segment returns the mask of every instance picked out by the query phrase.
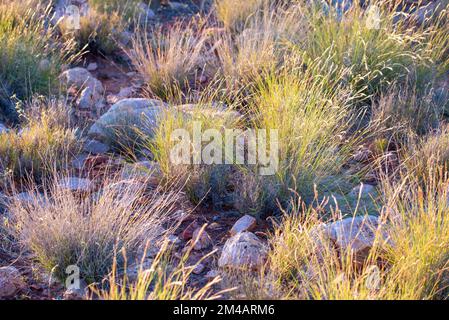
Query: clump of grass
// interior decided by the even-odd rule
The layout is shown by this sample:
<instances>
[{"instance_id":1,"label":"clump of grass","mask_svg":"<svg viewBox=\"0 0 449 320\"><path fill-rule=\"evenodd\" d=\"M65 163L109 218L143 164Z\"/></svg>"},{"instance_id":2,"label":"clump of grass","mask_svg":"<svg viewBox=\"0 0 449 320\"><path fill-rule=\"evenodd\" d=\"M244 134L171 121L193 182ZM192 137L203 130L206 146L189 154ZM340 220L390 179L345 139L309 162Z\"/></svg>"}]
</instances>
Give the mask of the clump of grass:
<instances>
[{"instance_id":1,"label":"clump of grass","mask_svg":"<svg viewBox=\"0 0 449 320\"><path fill-rule=\"evenodd\" d=\"M211 178L217 170L222 173L219 177L226 180L225 172L230 170L224 165L220 166L223 161L225 155L223 142L217 141L213 138L208 142L202 142L201 149L197 150L195 145L193 145L193 136L195 128L201 127L202 134L209 129L214 129L224 135L224 129L231 129L237 127L238 120L233 112L216 110L212 107L207 105L197 104L199 105L181 106L176 109L170 109L163 113L160 118L160 124L154 133L154 137L145 143L145 148L151 151L154 158L160 166L161 170L167 181L176 179L182 183L191 199L195 202L201 201L208 193L211 188L214 189L211 185ZM222 150L221 162L206 164L201 160L204 146L213 144L217 149ZM181 129L184 133L188 134L188 137L178 135ZM194 161L199 156L200 161ZM191 141L185 141L187 137ZM183 159L187 160L179 163ZM216 189L220 189L217 184Z\"/></svg>"},{"instance_id":2,"label":"clump of grass","mask_svg":"<svg viewBox=\"0 0 449 320\"><path fill-rule=\"evenodd\" d=\"M105 12L92 8L91 7L86 15L80 17L80 29L73 29L65 19L59 25L64 38L69 39L73 39L77 45L76 50L81 51L87 50L93 53L100 53L106 55L110 55L116 52L120 49L120 41L122 37L122 33L126 28L118 11Z\"/></svg>"},{"instance_id":3,"label":"clump of grass","mask_svg":"<svg viewBox=\"0 0 449 320\"><path fill-rule=\"evenodd\" d=\"M175 93L178 88L188 88L190 83L195 79L197 69L203 66L203 53L206 37L201 31L197 31L192 25L177 23L167 31L158 28L151 33L147 31L140 31L136 32L132 42L134 47L128 54L136 68L143 78L145 82L146 89L151 96L160 98L166 100Z\"/></svg>"},{"instance_id":4,"label":"clump of grass","mask_svg":"<svg viewBox=\"0 0 449 320\"><path fill-rule=\"evenodd\" d=\"M259 86L257 95L250 107L254 116L254 127L278 131L279 168L275 175L277 181L282 186L279 197L285 200L290 198L289 188L298 191L304 199L309 199L314 184L318 184L325 178L339 173L342 166L348 158L351 150L358 138L354 140L347 133L350 128L355 116L350 109L352 94L340 87L332 87L331 73L323 77L313 77L314 69L321 68L318 62L309 71L285 72L279 76L270 76L264 79L264 83Z\"/></svg>"},{"instance_id":5,"label":"clump of grass","mask_svg":"<svg viewBox=\"0 0 449 320\"><path fill-rule=\"evenodd\" d=\"M75 154L80 150L76 130L70 128L69 112L66 104L60 101L43 99L44 100L36 100L28 107L29 111L25 115L25 119L26 127L20 130L14 129L0 135L0 171L4 172L6 177L18 182L23 182L30 178L35 181L40 181L57 169L63 168L71 158Z\"/></svg>"},{"instance_id":6,"label":"clump of grass","mask_svg":"<svg viewBox=\"0 0 449 320\"><path fill-rule=\"evenodd\" d=\"M119 13L122 20L126 22L130 23L135 16L139 9L139 5L143 1L135 0L128 0L124 1L120 0L94 0L89 2L96 10L102 13L113 14Z\"/></svg>"},{"instance_id":7,"label":"clump of grass","mask_svg":"<svg viewBox=\"0 0 449 320\"><path fill-rule=\"evenodd\" d=\"M46 184L46 192L42 195L36 195L31 202L15 201L10 207L15 235L27 249L34 253L38 262L47 270L54 273L58 279L64 280L66 276L66 267L74 265L79 267L81 277L88 283L100 281L110 272L115 258L118 268L123 268L126 260L131 260L145 243L155 245L159 236L165 233L163 227L170 227L169 221L179 197L178 191L160 193L158 189L148 195L145 191L145 183L140 184L135 181L116 178L106 179L99 193L92 189L83 195L75 194L58 187L59 175L53 181ZM127 253L124 257L121 252Z\"/></svg>"},{"instance_id":8,"label":"clump of grass","mask_svg":"<svg viewBox=\"0 0 449 320\"><path fill-rule=\"evenodd\" d=\"M403 81L411 71L416 69L427 70L422 73L429 72L429 67L433 63L427 47L426 37L428 30L414 30L402 19L394 23L397 17L394 10L389 10L387 5L380 1L373 4L377 6L379 15L377 23L372 24L368 13L358 6L354 6L341 17L332 11L326 14L314 8L309 11L308 18L310 32L305 43L298 46L299 51L304 51L312 60L327 52L333 65L337 65L342 69L347 69L346 82L357 92L361 91L368 97L378 94L390 84L395 81Z\"/></svg>"},{"instance_id":9,"label":"clump of grass","mask_svg":"<svg viewBox=\"0 0 449 320\"><path fill-rule=\"evenodd\" d=\"M251 18L253 18L262 12L262 9L267 8L268 2L265 0L250 0L246 1L230 0L215 0L215 7L216 13L218 20L222 22L224 26L228 31L235 32L239 32L243 30L245 26Z\"/></svg>"},{"instance_id":10,"label":"clump of grass","mask_svg":"<svg viewBox=\"0 0 449 320\"><path fill-rule=\"evenodd\" d=\"M279 62L276 53L276 42L270 29L264 29L250 28L235 37L227 35L218 40L217 52L219 65L218 72L218 76L224 78L226 86L226 93L237 96L242 95L247 96L251 91L253 83L276 68Z\"/></svg>"},{"instance_id":11,"label":"clump of grass","mask_svg":"<svg viewBox=\"0 0 449 320\"><path fill-rule=\"evenodd\" d=\"M339 253L320 235L323 220L314 208L297 205L294 213L287 216L281 225L277 227L274 235L271 239L273 246L268 263L267 274L259 276L267 281L275 293L286 299L410 299L414 300L431 299L447 299L448 267L448 230L449 226L446 217L448 203L447 192L447 178L441 166L430 167L424 184L411 171L395 182L384 180L382 189L385 196L381 217L383 231L377 229L372 247L361 264L355 264L353 254L350 248Z\"/></svg>"},{"instance_id":12,"label":"clump of grass","mask_svg":"<svg viewBox=\"0 0 449 320\"><path fill-rule=\"evenodd\" d=\"M433 100L433 89L420 90L413 81L408 81L406 84L398 85L393 84L385 93L381 93L377 102L373 103L371 117L373 121L378 121L386 128L400 127L407 128L419 134L424 134L437 127L443 118L444 110L444 105L440 105Z\"/></svg>"},{"instance_id":13,"label":"clump of grass","mask_svg":"<svg viewBox=\"0 0 449 320\"><path fill-rule=\"evenodd\" d=\"M271 73L280 70L293 59L289 44L304 41L303 37L307 34L305 30L307 25L301 8L295 7L295 11L275 7L271 10L267 10L250 20L238 35L227 33L219 34L215 41L215 51L217 58L216 77L223 79L226 86L226 95L234 96L244 101L249 100L254 92L256 83Z\"/></svg>"},{"instance_id":14,"label":"clump of grass","mask_svg":"<svg viewBox=\"0 0 449 320\"><path fill-rule=\"evenodd\" d=\"M60 72L62 65L76 59L76 55L69 58L68 54L73 50L73 42L60 42L56 41L54 28L47 26L46 22L49 17L50 7L46 7L35 1L26 1L20 4L14 1L2 0L0 4L0 110L9 120L18 121L18 115L13 106L12 100L13 96L21 100L26 100L34 94L45 94L54 93L58 86L57 78Z\"/></svg>"}]
</instances>

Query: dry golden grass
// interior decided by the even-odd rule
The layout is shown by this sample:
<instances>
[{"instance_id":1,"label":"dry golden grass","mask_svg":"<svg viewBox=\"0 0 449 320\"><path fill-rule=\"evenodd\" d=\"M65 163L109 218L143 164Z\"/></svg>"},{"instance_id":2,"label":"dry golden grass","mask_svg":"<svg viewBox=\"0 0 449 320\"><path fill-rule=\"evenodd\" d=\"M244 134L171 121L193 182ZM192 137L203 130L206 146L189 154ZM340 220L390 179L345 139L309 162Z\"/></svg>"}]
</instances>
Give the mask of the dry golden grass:
<instances>
[{"instance_id":1,"label":"dry golden grass","mask_svg":"<svg viewBox=\"0 0 449 320\"><path fill-rule=\"evenodd\" d=\"M144 79L146 88L151 95L165 100L174 94L179 87L184 88L188 88L190 83L195 79L197 68L203 67L203 53L206 36L192 26L186 26L185 24L177 23L168 32L158 28L151 33L145 30L141 30L136 32L133 38L133 49L127 52L137 70Z\"/></svg>"},{"instance_id":2,"label":"dry golden grass","mask_svg":"<svg viewBox=\"0 0 449 320\"><path fill-rule=\"evenodd\" d=\"M36 98L26 109L29 110L24 114L26 127L21 130L11 130L6 133L0 134L0 172L3 172L6 179L3 183L11 179L19 183L27 181L30 178L35 181L39 182L53 174L54 170L61 170L80 149L76 130L70 127L70 118L68 106L62 101Z\"/></svg>"},{"instance_id":3,"label":"dry golden grass","mask_svg":"<svg viewBox=\"0 0 449 320\"><path fill-rule=\"evenodd\" d=\"M15 200L10 207L12 232L25 248L35 254L37 260L47 271L55 274L58 279L64 280L67 275L66 268L72 265L79 267L80 275L88 284L102 280L111 270L115 259L119 269L123 267L126 259L131 260L146 243L156 247L158 240L166 234L176 221L172 219L176 203L179 198L179 192L173 191L161 193L159 189L146 193L146 181L140 182L133 179L124 180L118 175L104 181L97 192L94 188L80 194L63 189L58 185L65 177L59 174L45 184L46 188L43 194L38 193L40 188L36 185L30 189L31 199L27 201ZM127 255L123 256L124 251Z\"/></svg>"},{"instance_id":4,"label":"dry golden grass","mask_svg":"<svg viewBox=\"0 0 449 320\"><path fill-rule=\"evenodd\" d=\"M205 259L211 256L213 252L207 254L200 259L193 265L187 265L187 261L192 252L194 242L190 245L180 259L177 261L171 257L172 250L166 241L149 267L143 267L143 263L140 265L136 279L131 282L126 272L119 275L115 262L111 273L103 287L93 287L93 297L98 297L105 300L211 300L220 299L222 295L233 290L232 289L218 290L215 287L221 282L221 278L217 276L204 285L198 288L189 287L188 284L194 269Z\"/></svg>"},{"instance_id":5,"label":"dry golden grass","mask_svg":"<svg viewBox=\"0 0 449 320\"><path fill-rule=\"evenodd\" d=\"M263 9L268 9L268 1L264 0L250 0L246 1L232 0L216 0L215 3L216 14L219 20L223 23L224 27L230 31L235 32L239 32L243 30L246 24L252 18L260 14Z\"/></svg>"}]
</instances>

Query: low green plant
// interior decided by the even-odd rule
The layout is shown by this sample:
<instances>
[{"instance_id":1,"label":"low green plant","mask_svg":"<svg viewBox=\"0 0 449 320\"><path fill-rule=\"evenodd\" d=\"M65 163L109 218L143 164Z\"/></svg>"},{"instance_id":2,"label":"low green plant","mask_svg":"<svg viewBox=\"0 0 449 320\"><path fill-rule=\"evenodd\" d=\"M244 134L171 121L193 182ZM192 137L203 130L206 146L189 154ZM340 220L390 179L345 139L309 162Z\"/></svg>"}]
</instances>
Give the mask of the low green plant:
<instances>
[{"instance_id":1,"label":"low green plant","mask_svg":"<svg viewBox=\"0 0 449 320\"><path fill-rule=\"evenodd\" d=\"M296 46L298 50L306 53L306 56L313 60L320 56L325 52L329 55L332 69L335 65L341 70L347 70L344 80L355 92L363 92L366 98L379 94L392 83L405 80L410 72L419 70L418 74L427 77L426 73L431 72L433 65L432 53L428 49L431 40L437 41L428 29L414 29L408 24L406 19L401 19L390 6L378 1L371 4L373 9L366 11L355 5L341 17L332 10L326 13L314 7L308 12L309 34L305 43Z\"/></svg>"},{"instance_id":2,"label":"low green plant","mask_svg":"<svg viewBox=\"0 0 449 320\"><path fill-rule=\"evenodd\" d=\"M254 101L250 106L251 111L254 115L252 127L278 131L279 167L275 175L276 180L281 187L279 197L284 201L290 199L290 189L298 191L306 201L314 197L311 193L314 184L318 184L326 178L340 173L340 170L351 154L351 149L363 136L362 132L352 135L347 135L356 116L350 108L353 97L350 92L341 87L333 87L331 73L322 77L315 77L312 68L320 68L319 63L305 71L287 71L280 75L272 75L266 78L259 88Z\"/></svg>"},{"instance_id":3,"label":"low green plant","mask_svg":"<svg viewBox=\"0 0 449 320\"><path fill-rule=\"evenodd\" d=\"M69 57L74 45L71 41L64 42L58 41L54 27L48 26L46 22L50 16L50 7L46 7L34 0L23 3L7 0L1 0L0 5L0 112L11 121L18 121L18 115L14 107L15 98L21 100L26 100L35 94L49 94L58 92L58 77L61 71L61 66L72 61L76 60L77 54Z\"/></svg>"}]
</instances>

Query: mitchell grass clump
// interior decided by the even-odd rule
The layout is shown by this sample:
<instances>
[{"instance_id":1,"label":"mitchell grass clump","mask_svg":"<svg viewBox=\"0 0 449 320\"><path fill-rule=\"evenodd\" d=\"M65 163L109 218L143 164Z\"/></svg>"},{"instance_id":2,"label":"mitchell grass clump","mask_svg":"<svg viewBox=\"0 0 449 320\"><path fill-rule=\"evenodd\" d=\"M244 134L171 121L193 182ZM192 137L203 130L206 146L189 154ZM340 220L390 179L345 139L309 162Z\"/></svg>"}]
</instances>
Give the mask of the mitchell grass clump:
<instances>
[{"instance_id":1,"label":"mitchell grass clump","mask_svg":"<svg viewBox=\"0 0 449 320\"><path fill-rule=\"evenodd\" d=\"M10 207L13 230L16 237L25 247L36 255L37 260L42 266L62 280L67 276L65 272L67 267L73 265L79 267L81 277L88 283L100 281L110 272L115 260L119 269L123 268L126 260L132 261L140 249L147 244L154 246L159 238L163 236L172 225L171 218L180 193L176 191L161 193L159 188L147 194L145 181L139 182L135 180L122 180L117 177L105 180L98 191L93 189L85 194L77 194L61 188L57 182L62 178L57 176L49 182L43 195L38 195L37 185L31 193L37 195L30 201L15 200Z\"/></svg>"},{"instance_id":2,"label":"mitchell grass clump","mask_svg":"<svg viewBox=\"0 0 449 320\"><path fill-rule=\"evenodd\" d=\"M250 99L255 90L255 86L265 78L286 66L291 67L292 61L298 58L291 50L291 43L303 42L306 34L307 23L301 8L295 6L293 10L285 10L265 11L247 23L244 29L238 34L222 33L215 37L216 61L214 66L216 71L215 77L221 80L225 86L228 97L236 101L246 101Z\"/></svg>"},{"instance_id":3,"label":"mitchell grass clump","mask_svg":"<svg viewBox=\"0 0 449 320\"><path fill-rule=\"evenodd\" d=\"M211 129L223 134L225 129L230 129L237 128L239 119L231 110L219 111L210 106L198 104L199 105L188 105L166 110L159 118L159 124L154 133L154 137L146 140L143 147L150 151L155 160L157 161L166 180L170 181L174 179L180 182L193 202L197 203L203 200L208 194L211 189L220 189L217 184L215 187L211 185L211 177L213 172L220 171L219 167L223 168L228 166L217 163L213 163L207 164L202 161L199 163L193 163L194 158L200 157L202 159L203 147L211 143L220 143L211 138L209 143L203 141L201 150L196 150L192 143L187 141L187 146L182 139L186 137L174 134L176 129L178 133L180 129L192 139L194 134L194 130L201 128L201 132ZM186 159L188 163L175 163L180 159ZM216 144L217 149L225 150L223 145ZM220 178L225 178L225 175L219 175ZM187 149L183 150L179 148L183 146ZM226 154L223 150L222 155ZM186 150L187 154L183 153Z\"/></svg>"}]
</instances>

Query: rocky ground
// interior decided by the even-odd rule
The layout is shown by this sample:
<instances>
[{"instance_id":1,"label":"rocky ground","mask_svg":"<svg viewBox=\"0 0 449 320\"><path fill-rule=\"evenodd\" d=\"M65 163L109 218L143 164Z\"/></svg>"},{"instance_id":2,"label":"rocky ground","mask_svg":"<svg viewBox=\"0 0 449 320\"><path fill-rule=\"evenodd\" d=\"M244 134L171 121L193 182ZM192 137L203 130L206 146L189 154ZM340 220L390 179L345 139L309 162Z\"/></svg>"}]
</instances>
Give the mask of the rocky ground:
<instances>
[{"instance_id":1,"label":"rocky ground","mask_svg":"<svg viewBox=\"0 0 449 320\"><path fill-rule=\"evenodd\" d=\"M121 51L114 58L91 54L85 55L78 64L66 69L60 76L61 85L68 88L67 100L73 111L75 120L87 131L82 141L82 150L69 165L71 174L60 181L59 188L75 193L98 193L105 176L120 173L124 179L134 179L138 182L141 176L149 188L156 188L162 179L157 163L150 161L144 156L131 163L122 155L116 153L108 138L107 128L125 117L137 120L142 112L150 121L157 122L157 117L167 105L162 102L142 97L143 79L130 64L125 53ZM174 251L174 258L180 260L187 249L194 247L186 263L195 267L188 287L201 287L214 278L225 268L238 270L242 267L260 271L265 261L269 250L268 238L275 220L271 217L267 219L241 214L233 208L227 209L217 208L209 204L195 206L187 201L178 203L178 211L174 222L179 224L169 239ZM87 289L83 288L79 291L65 290L64 286L34 264L35 257L28 252L12 255L0 249L0 260L4 266L0 267L0 299L76 299L84 297ZM317 232L324 234L336 252L342 252L349 247L361 260L372 247L375 239L375 232L383 222L378 220L377 216L348 218L321 226ZM349 185L344 196L323 195L328 199L323 208L333 206L333 201L340 203L340 209L347 213L360 204L368 212L374 212L372 200L379 196L376 189L379 176L367 174L361 186ZM193 16L199 12L208 12L210 3L206 1L182 0L178 2L171 2L168 6L144 7L149 23L162 25L168 28L175 20ZM371 160L373 146L367 145L360 148L347 170L362 166ZM8 216L6 205L12 201L29 201L30 195L24 192L15 195L13 199L0 193L0 215ZM391 150L391 156L387 161L391 167L397 166L395 150ZM143 264L151 264L157 252L149 252ZM131 265L127 271L130 277L137 272L138 266ZM88 0L71 0L78 5L85 6ZM0 122L0 133L8 131L8 127ZM68 0L61 0L59 6L64 7ZM148 171L152 172L151 179L146 181ZM211 252L210 257L202 258Z\"/></svg>"}]
</instances>

